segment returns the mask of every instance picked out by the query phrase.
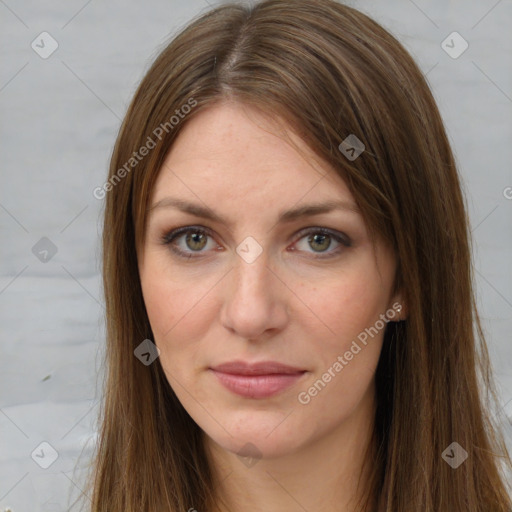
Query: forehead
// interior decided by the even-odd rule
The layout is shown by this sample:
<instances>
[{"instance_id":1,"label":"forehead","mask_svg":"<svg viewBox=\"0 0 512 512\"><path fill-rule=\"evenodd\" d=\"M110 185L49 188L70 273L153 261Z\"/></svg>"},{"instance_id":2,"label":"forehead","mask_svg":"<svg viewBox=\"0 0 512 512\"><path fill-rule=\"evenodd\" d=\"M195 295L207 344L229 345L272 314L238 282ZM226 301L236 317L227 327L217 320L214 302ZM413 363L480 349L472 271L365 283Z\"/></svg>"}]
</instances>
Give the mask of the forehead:
<instances>
[{"instance_id":1,"label":"forehead","mask_svg":"<svg viewBox=\"0 0 512 512\"><path fill-rule=\"evenodd\" d=\"M343 201L349 203L355 201L345 183L326 162L322 161L309 147L282 122L278 123L254 109L245 105L225 102L209 107L190 120L175 141L162 166L153 190L153 205L170 195L201 201L211 206L218 205L246 210L277 209L301 201Z\"/></svg>"}]
</instances>

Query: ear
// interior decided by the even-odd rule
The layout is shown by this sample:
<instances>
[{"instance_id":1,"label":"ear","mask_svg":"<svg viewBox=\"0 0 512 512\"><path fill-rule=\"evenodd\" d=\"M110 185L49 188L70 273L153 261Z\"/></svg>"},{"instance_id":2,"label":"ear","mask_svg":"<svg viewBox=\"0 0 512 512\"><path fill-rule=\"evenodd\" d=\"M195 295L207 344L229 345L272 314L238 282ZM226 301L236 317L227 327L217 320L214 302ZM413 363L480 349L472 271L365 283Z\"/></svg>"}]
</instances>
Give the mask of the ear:
<instances>
[{"instance_id":1,"label":"ear","mask_svg":"<svg viewBox=\"0 0 512 512\"><path fill-rule=\"evenodd\" d=\"M408 310L407 305L404 300L402 293L398 292L393 296L388 305L388 309L386 315L390 321L396 322L406 320L408 316Z\"/></svg>"}]
</instances>

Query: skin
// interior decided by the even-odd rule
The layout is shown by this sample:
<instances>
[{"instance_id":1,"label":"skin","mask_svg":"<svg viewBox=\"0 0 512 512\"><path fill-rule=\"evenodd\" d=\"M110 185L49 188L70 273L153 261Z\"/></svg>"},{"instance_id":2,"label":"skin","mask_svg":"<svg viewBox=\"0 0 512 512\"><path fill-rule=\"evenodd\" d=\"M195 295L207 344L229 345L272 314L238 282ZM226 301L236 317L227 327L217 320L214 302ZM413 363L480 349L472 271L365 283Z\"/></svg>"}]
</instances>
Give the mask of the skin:
<instances>
[{"instance_id":1,"label":"skin","mask_svg":"<svg viewBox=\"0 0 512 512\"><path fill-rule=\"evenodd\" d=\"M353 511L358 475L362 474L362 489L367 475L363 462L373 422L375 402L374 376L382 345L384 328L367 343L306 405L299 402L298 394L308 390L348 349L360 333L373 324L402 297L392 294L397 258L381 240L372 245L364 222L344 181L325 163L320 161L299 137L285 131L250 107L225 102L209 107L187 123L168 154L153 189L146 237L139 253L139 270L144 299L161 362L170 384L186 410L204 432L204 441L218 478L218 495L227 505L218 510L249 511ZM267 399L243 398L226 389L208 368L235 359L250 361L272 360L307 370L293 386ZM352 207L277 224L277 217L281 211L330 200L352 203ZM188 214L168 205L153 206L170 196L205 206L228 220L229 225ZM181 226L200 226L212 230L208 237L187 242L183 234L173 244L194 257L179 257L161 238ZM314 243L300 229L324 227L351 238L350 248L329 237ZM248 237L255 238L263 252L249 264L235 250ZM248 442L256 450L251 460L236 455Z\"/></svg>"}]
</instances>

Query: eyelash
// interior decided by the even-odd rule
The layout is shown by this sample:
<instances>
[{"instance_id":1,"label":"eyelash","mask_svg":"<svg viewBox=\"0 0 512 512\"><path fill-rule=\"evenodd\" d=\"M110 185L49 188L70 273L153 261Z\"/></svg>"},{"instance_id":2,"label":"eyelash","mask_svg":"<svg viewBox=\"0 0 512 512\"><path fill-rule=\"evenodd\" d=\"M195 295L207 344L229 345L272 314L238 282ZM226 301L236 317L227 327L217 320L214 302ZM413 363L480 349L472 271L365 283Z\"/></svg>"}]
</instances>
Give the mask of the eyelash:
<instances>
[{"instance_id":1,"label":"eyelash","mask_svg":"<svg viewBox=\"0 0 512 512\"><path fill-rule=\"evenodd\" d=\"M187 259L202 257L201 251L185 252L178 248L173 242L182 235L189 233L199 233L213 238L211 230L207 228L199 226L187 226L175 229L162 236L161 243L168 246L176 254L180 257ZM299 237L295 243L308 235L316 235L314 234L328 235L341 245L333 251L329 252L327 256L323 255L325 253L313 253L312 259L327 259L338 255L343 249L343 247L347 248L351 246L351 241L346 235L326 228L318 227L311 227L300 230L297 234Z\"/></svg>"}]
</instances>

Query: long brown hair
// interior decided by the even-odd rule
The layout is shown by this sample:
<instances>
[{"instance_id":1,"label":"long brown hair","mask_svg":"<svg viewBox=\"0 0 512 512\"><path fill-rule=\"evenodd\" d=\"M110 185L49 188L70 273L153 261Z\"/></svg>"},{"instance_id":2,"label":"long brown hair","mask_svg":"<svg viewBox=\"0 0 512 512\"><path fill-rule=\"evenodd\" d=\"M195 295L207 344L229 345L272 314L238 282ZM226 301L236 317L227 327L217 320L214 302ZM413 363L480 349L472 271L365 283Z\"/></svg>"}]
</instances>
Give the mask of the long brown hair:
<instances>
[{"instance_id":1,"label":"long brown hair","mask_svg":"<svg viewBox=\"0 0 512 512\"><path fill-rule=\"evenodd\" d=\"M142 340L153 339L141 291L136 256L143 244L149 197L165 156L186 122L214 103L228 97L280 118L346 181L371 231L393 244L398 262L397 287L403 290L409 318L404 322L388 324L376 377L377 407L374 430L375 455L365 506L373 512L510 512L512 507L499 462L511 463L503 439L483 404L495 397L487 351L475 306L467 218L454 158L436 104L421 71L397 40L378 24L356 10L331 0L267 0L250 7L237 4L219 6L194 20L162 50L140 84L123 121L112 156L109 177L99 193L106 196L103 241L103 272L107 329L107 367L100 435L91 483L93 512L212 511L215 507L215 475L201 442L201 431L176 398L158 360L146 367L133 353ZM349 160L338 146L351 133L363 142L366 150L355 160ZM468 458L455 470L441 455L455 441L468 452Z\"/></svg>"}]
</instances>

